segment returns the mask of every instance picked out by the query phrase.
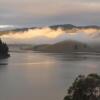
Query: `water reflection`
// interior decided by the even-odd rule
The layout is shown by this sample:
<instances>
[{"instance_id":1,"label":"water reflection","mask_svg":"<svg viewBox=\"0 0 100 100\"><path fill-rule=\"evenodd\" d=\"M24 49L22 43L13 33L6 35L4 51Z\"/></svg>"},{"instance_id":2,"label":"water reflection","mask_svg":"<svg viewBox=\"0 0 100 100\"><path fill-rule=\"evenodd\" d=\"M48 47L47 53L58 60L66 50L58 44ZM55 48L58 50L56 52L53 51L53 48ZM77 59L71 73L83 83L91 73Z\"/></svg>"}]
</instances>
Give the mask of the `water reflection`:
<instances>
[{"instance_id":1,"label":"water reflection","mask_svg":"<svg viewBox=\"0 0 100 100\"><path fill-rule=\"evenodd\" d=\"M66 93L66 90L70 85L73 81L76 76L80 74L99 73L100 73L100 60L98 55L92 54L93 55L81 53L76 54L74 53L69 55L67 54L52 54L44 53L24 52L12 52L10 58L5 60L0 60L0 63L7 63L7 65L0 65L0 100L62 100Z\"/></svg>"},{"instance_id":2,"label":"water reflection","mask_svg":"<svg viewBox=\"0 0 100 100\"><path fill-rule=\"evenodd\" d=\"M0 71L3 70L5 70L6 69L8 64L8 60L6 59L0 59Z\"/></svg>"},{"instance_id":3,"label":"water reflection","mask_svg":"<svg viewBox=\"0 0 100 100\"><path fill-rule=\"evenodd\" d=\"M43 53L49 56L55 57L55 59L65 61L81 61L84 60L82 61L87 60L100 60L100 55L99 57L100 53L88 53L84 52L86 53L82 52L78 52L76 53L67 54L61 53L51 53L47 54L49 53Z\"/></svg>"}]
</instances>

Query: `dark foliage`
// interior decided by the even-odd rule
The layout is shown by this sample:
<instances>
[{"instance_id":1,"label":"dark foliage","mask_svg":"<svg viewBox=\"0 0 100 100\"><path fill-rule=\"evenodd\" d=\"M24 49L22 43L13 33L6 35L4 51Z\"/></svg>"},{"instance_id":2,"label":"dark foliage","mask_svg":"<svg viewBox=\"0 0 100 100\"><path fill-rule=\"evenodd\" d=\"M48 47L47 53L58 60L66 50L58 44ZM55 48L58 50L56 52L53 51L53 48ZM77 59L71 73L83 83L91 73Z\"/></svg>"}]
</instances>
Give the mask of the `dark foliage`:
<instances>
[{"instance_id":1,"label":"dark foliage","mask_svg":"<svg viewBox=\"0 0 100 100\"><path fill-rule=\"evenodd\" d=\"M78 45L75 45L74 48L74 50L78 50Z\"/></svg>"},{"instance_id":2,"label":"dark foliage","mask_svg":"<svg viewBox=\"0 0 100 100\"><path fill-rule=\"evenodd\" d=\"M90 74L86 77L82 75L80 75L77 77L72 85L68 90L67 96L63 99L66 100L100 100L100 76L96 74Z\"/></svg>"},{"instance_id":3,"label":"dark foliage","mask_svg":"<svg viewBox=\"0 0 100 100\"><path fill-rule=\"evenodd\" d=\"M9 50L7 44L2 42L0 38L0 58L4 58L9 57L9 52L8 54Z\"/></svg>"}]
</instances>

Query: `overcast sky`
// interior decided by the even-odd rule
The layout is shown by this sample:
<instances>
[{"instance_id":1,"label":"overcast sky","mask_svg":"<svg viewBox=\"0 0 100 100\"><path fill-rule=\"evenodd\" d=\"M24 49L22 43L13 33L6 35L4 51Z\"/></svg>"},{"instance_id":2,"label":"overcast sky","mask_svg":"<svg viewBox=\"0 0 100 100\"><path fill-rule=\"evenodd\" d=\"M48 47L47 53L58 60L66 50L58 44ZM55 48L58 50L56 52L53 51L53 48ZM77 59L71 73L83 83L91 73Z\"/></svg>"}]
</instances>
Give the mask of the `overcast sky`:
<instances>
[{"instance_id":1,"label":"overcast sky","mask_svg":"<svg viewBox=\"0 0 100 100\"><path fill-rule=\"evenodd\" d=\"M26 26L43 26L57 24L66 24L83 25L100 25L100 0L0 0L0 25L9 25Z\"/></svg>"}]
</instances>

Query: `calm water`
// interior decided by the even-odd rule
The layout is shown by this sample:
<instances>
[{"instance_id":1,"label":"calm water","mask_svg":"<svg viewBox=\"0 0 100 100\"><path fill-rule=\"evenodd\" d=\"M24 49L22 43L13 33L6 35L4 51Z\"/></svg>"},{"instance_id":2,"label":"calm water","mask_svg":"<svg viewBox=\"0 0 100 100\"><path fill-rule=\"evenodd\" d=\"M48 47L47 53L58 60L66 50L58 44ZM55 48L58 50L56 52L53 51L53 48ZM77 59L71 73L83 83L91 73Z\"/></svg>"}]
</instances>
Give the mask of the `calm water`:
<instances>
[{"instance_id":1,"label":"calm water","mask_svg":"<svg viewBox=\"0 0 100 100\"><path fill-rule=\"evenodd\" d=\"M5 60L0 60L0 63L4 64L8 64L6 65L0 65L0 100L63 100L64 95L65 96L67 88L69 87L77 75L81 74L85 74L86 75L90 73L100 73L100 59L99 54L93 55L95 54L85 54L79 55L81 54L75 55L55 54L45 54L41 53L25 52L12 52L10 58Z\"/></svg>"}]
</instances>

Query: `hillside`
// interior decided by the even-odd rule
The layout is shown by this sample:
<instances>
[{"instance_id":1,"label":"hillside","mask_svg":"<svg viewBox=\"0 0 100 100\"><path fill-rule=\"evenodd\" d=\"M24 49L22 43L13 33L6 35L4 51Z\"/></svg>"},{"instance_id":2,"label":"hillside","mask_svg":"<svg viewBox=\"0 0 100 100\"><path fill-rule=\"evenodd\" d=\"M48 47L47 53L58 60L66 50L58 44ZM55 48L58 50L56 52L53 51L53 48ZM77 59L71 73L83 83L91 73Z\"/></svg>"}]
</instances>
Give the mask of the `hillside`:
<instances>
[{"instance_id":1,"label":"hillside","mask_svg":"<svg viewBox=\"0 0 100 100\"><path fill-rule=\"evenodd\" d=\"M89 46L84 43L82 43L77 41L73 41L69 40L71 41L64 41L57 43L56 43L52 45L40 45L34 46L33 50L37 51L48 52L61 53L68 53L71 52L69 53L74 52L83 52L90 51L90 50Z\"/></svg>"}]
</instances>

